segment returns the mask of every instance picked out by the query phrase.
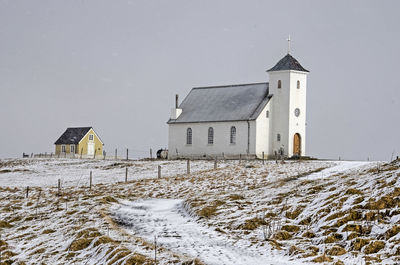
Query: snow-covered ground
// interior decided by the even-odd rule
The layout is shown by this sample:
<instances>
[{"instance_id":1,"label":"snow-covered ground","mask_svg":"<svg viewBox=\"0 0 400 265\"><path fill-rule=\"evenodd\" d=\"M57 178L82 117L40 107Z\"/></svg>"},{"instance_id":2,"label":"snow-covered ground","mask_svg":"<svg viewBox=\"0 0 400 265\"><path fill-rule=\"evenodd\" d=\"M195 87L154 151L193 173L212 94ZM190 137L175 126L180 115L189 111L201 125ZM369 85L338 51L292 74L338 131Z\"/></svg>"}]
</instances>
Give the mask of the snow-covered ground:
<instances>
[{"instance_id":1,"label":"snow-covered ground","mask_svg":"<svg viewBox=\"0 0 400 265\"><path fill-rule=\"evenodd\" d=\"M30 264L44 263L49 264L150 264L154 257L154 235L157 235L157 259L159 264L258 264L301 264L316 260L332 264L366 264L368 258L376 263L393 264L400 260L400 233L395 233L400 225L400 163L332 161L286 161L282 163L254 161L221 161L217 170L213 169L214 161L191 161L191 175L186 175L186 161L111 161L68 159L17 159L13 160L0 160L0 227L1 231L0 248L3 260L7 254L12 261ZM366 250L370 245L386 238L383 249ZM56 187L58 178L63 180L63 188L59 196ZM88 189L89 171L93 172L93 189ZM162 179L157 178L157 166L162 165ZM32 187L28 198L24 197L26 185ZM128 182L124 182L126 167L130 168ZM265 237L266 228L275 230ZM335 247L345 252L337 254Z\"/></svg>"},{"instance_id":2,"label":"snow-covered ground","mask_svg":"<svg viewBox=\"0 0 400 265\"><path fill-rule=\"evenodd\" d=\"M71 186L88 186L90 173L91 171L93 184L98 184L115 183L125 181L125 168L128 168L128 180L132 180L153 178L157 178L158 174L158 166L161 165L161 172L163 177L177 175L186 173L187 161L163 161L159 160L149 161L130 161L118 160L114 161L106 160L80 159L58 159L29 159L3 160L0 164L0 186L18 187L35 186L54 186L58 185L58 179L61 179L62 186L66 187ZM214 162L212 161L199 160L191 162L191 171L192 173L213 168ZM220 162L218 167L225 167L227 162Z\"/></svg>"},{"instance_id":3,"label":"snow-covered ground","mask_svg":"<svg viewBox=\"0 0 400 265\"><path fill-rule=\"evenodd\" d=\"M267 246L262 249L253 248L249 246L247 242L238 241L234 242L227 237L209 227L206 227L196 222L186 211L184 207L184 201L179 199L149 199L132 202L125 201L120 205L112 209L112 214L116 220L128 227L131 233L151 241L156 237L157 242L163 247L198 258L208 264L212 265L233 264L239 265L272 264L278 265L289 264L304 264L300 262L290 261L288 257L283 256L273 251Z\"/></svg>"}]
</instances>

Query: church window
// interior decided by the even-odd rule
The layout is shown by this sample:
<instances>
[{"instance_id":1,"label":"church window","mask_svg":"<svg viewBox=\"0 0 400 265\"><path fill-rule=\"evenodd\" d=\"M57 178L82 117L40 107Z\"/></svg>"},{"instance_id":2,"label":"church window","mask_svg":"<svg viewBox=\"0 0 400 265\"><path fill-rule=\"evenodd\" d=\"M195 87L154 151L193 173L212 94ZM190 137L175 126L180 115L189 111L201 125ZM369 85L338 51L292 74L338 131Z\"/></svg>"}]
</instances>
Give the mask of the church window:
<instances>
[{"instance_id":1,"label":"church window","mask_svg":"<svg viewBox=\"0 0 400 265\"><path fill-rule=\"evenodd\" d=\"M267 109L266 114L266 118L269 118L269 111Z\"/></svg>"},{"instance_id":2,"label":"church window","mask_svg":"<svg viewBox=\"0 0 400 265\"><path fill-rule=\"evenodd\" d=\"M192 130L193 129L189 128L187 130L187 144L190 145L192 144Z\"/></svg>"},{"instance_id":3,"label":"church window","mask_svg":"<svg viewBox=\"0 0 400 265\"><path fill-rule=\"evenodd\" d=\"M277 141L280 141L281 139L281 135L279 134L277 134Z\"/></svg>"},{"instance_id":4,"label":"church window","mask_svg":"<svg viewBox=\"0 0 400 265\"><path fill-rule=\"evenodd\" d=\"M297 80L297 89L300 89L300 82L301 81Z\"/></svg>"},{"instance_id":5,"label":"church window","mask_svg":"<svg viewBox=\"0 0 400 265\"><path fill-rule=\"evenodd\" d=\"M230 143L232 144L236 144L236 130L235 126L232 126L230 130Z\"/></svg>"},{"instance_id":6,"label":"church window","mask_svg":"<svg viewBox=\"0 0 400 265\"><path fill-rule=\"evenodd\" d=\"M214 131L212 127L209 127L208 130L208 144L212 145L214 141Z\"/></svg>"},{"instance_id":7,"label":"church window","mask_svg":"<svg viewBox=\"0 0 400 265\"><path fill-rule=\"evenodd\" d=\"M76 154L75 153L75 145L71 144L73 145L70 145L70 153Z\"/></svg>"},{"instance_id":8,"label":"church window","mask_svg":"<svg viewBox=\"0 0 400 265\"><path fill-rule=\"evenodd\" d=\"M93 141L94 140L94 136L95 135L91 134L89 136L89 141Z\"/></svg>"},{"instance_id":9,"label":"church window","mask_svg":"<svg viewBox=\"0 0 400 265\"><path fill-rule=\"evenodd\" d=\"M282 87L281 80L278 80L278 88L281 88Z\"/></svg>"},{"instance_id":10,"label":"church window","mask_svg":"<svg viewBox=\"0 0 400 265\"><path fill-rule=\"evenodd\" d=\"M65 145L61 145L61 152L65 153L66 151L66 146Z\"/></svg>"}]
</instances>

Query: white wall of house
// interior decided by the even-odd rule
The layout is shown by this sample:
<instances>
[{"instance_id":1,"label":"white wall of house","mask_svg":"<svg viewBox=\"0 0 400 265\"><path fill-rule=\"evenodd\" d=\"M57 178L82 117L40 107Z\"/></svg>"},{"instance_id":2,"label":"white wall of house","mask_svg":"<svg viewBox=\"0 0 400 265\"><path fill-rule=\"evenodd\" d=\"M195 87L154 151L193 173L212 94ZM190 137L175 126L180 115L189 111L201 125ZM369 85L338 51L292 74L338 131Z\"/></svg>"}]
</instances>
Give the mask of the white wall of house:
<instances>
[{"instance_id":1,"label":"white wall of house","mask_svg":"<svg viewBox=\"0 0 400 265\"><path fill-rule=\"evenodd\" d=\"M182 157L193 157L193 158L206 156L208 157L217 155L221 157L223 152L225 157L236 157L240 154L244 155L248 153L253 155L255 152L256 126L256 121L235 121L231 122L215 122L193 123L185 123L169 124L169 133L168 152L169 159L172 159ZM230 144L230 131L232 126L236 126L236 144ZM208 128L210 127L214 128L214 140L213 144L208 144ZM190 145L186 143L187 139L187 129L192 128L192 144ZM250 137L248 138L249 125L250 127ZM248 152L248 139L250 140Z\"/></svg>"},{"instance_id":2,"label":"white wall of house","mask_svg":"<svg viewBox=\"0 0 400 265\"><path fill-rule=\"evenodd\" d=\"M271 116L271 102L269 102L264 108L256 120L256 148L255 153L257 157L262 158L262 153L264 152L265 159L266 158L272 155L272 150L271 146L272 140L270 136L272 127L271 124L272 117ZM267 110L269 114L267 118Z\"/></svg>"},{"instance_id":3,"label":"white wall of house","mask_svg":"<svg viewBox=\"0 0 400 265\"><path fill-rule=\"evenodd\" d=\"M272 133L271 137L272 141L272 152L277 151L282 147L284 151L284 154L290 157L293 155L293 141L295 133L299 133L301 137L301 155L305 156L306 120L306 97L307 73L298 71L288 70L284 71L279 71L269 72L269 86L270 92L273 96L271 100L272 110L271 109L272 119ZM300 113L299 117L295 117L295 109L299 107ZM300 81L300 89L297 89L297 81ZM281 80L281 88L278 88L278 81ZM277 134L280 134L280 141L278 141Z\"/></svg>"},{"instance_id":4,"label":"white wall of house","mask_svg":"<svg viewBox=\"0 0 400 265\"><path fill-rule=\"evenodd\" d=\"M289 136L289 140L288 144L289 146L288 155L289 157L293 155L293 148L294 134L299 133L301 137L301 155L304 156L306 151L305 147L306 133L306 100L307 78L307 73L303 72L295 71L291 71L290 76L290 91L289 118L289 130L288 134ZM301 111L299 117L295 116L295 109L297 108ZM297 81L300 81L300 88L297 88Z\"/></svg>"}]
</instances>

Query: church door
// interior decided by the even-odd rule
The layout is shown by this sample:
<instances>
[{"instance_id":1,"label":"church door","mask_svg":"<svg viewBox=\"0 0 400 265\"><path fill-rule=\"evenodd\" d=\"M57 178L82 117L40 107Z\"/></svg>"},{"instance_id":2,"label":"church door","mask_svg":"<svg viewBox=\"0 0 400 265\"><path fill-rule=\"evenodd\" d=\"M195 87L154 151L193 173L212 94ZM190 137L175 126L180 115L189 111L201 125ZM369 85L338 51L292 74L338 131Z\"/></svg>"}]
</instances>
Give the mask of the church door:
<instances>
[{"instance_id":1,"label":"church door","mask_svg":"<svg viewBox=\"0 0 400 265\"><path fill-rule=\"evenodd\" d=\"M301 156L301 139L300 134L296 133L294 136L293 147L293 155Z\"/></svg>"}]
</instances>

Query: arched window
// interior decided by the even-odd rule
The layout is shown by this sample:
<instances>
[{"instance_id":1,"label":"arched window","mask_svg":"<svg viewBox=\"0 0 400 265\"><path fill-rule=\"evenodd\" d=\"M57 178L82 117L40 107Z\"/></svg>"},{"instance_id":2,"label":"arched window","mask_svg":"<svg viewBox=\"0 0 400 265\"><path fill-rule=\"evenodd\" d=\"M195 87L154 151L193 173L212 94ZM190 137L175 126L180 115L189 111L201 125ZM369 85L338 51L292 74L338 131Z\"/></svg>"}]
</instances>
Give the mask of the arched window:
<instances>
[{"instance_id":1,"label":"arched window","mask_svg":"<svg viewBox=\"0 0 400 265\"><path fill-rule=\"evenodd\" d=\"M235 126L232 126L230 130L230 144L236 144L236 130Z\"/></svg>"},{"instance_id":2,"label":"arched window","mask_svg":"<svg viewBox=\"0 0 400 265\"><path fill-rule=\"evenodd\" d=\"M278 80L278 88L281 88L282 87L281 80Z\"/></svg>"},{"instance_id":3,"label":"arched window","mask_svg":"<svg viewBox=\"0 0 400 265\"><path fill-rule=\"evenodd\" d=\"M266 118L269 118L269 111L267 109L266 114Z\"/></svg>"},{"instance_id":4,"label":"arched window","mask_svg":"<svg viewBox=\"0 0 400 265\"><path fill-rule=\"evenodd\" d=\"M209 127L208 130L208 144L211 144L212 146L214 137L214 132L212 127Z\"/></svg>"},{"instance_id":5,"label":"arched window","mask_svg":"<svg viewBox=\"0 0 400 265\"><path fill-rule=\"evenodd\" d=\"M301 81L297 80L297 89L300 89L300 82Z\"/></svg>"},{"instance_id":6,"label":"arched window","mask_svg":"<svg viewBox=\"0 0 400 265\"><path fill-rule=\"evenodd\" d=\"M191 128L187 128L187 144L190 145L192 144L192 130Z\"/></svg>"}]
</instances>

